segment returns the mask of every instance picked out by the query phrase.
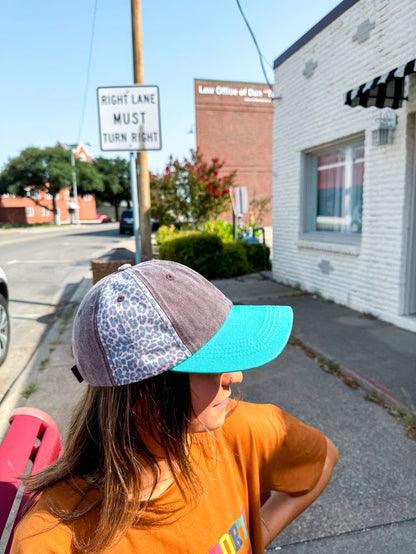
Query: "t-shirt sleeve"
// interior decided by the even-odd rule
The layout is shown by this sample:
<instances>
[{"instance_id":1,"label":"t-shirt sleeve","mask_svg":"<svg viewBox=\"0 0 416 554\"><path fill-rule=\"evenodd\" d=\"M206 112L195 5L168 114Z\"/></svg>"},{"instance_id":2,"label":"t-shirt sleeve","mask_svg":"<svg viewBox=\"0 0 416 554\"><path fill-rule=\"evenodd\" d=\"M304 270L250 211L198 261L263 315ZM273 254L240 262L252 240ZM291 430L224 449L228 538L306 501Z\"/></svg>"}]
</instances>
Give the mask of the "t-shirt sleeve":
<instances>
[{"instance_id":1,"label":"t-shirt sleeve","mask_svg":"<svg viewBox=\"0 0 416 554\"><path fill-rule=\"evenodd\" d=\"M269 414L267 417L268 421L264 423L264 429L269 429L269 433L262 433L256 437L257 451L259 456L260 486L262 491L277 490L293 495L305 494L314 488L321 475L326 457L327 447L325 436L319 430L309 426L287 413L274 406L267 406Z\"/></svg>"},{"instance_id":2,"label":"t-shirt sleeve","mask_svg":"<svg viewBox=\"0 0 416 554\"><path fill-rule=\"evenodd\" d=\"M71 551L71 535L65 526L59 525L50 514L44 513L38 513L32 514L29 512L27 516L17 525L11 550L11 554L65 554Z\"/></svg>"}]
</instances>

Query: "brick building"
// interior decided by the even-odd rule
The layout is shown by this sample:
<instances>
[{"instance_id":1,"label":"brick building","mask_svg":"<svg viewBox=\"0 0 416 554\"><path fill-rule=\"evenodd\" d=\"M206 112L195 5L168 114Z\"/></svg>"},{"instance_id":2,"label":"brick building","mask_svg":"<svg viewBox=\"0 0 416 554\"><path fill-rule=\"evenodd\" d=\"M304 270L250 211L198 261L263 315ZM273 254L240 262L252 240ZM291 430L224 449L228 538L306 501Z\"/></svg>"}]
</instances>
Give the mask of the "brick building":
<instances>
[{"instance_id":1,"label":"brick building","mask_svg":"<svg viewBox=\"0 0 416 554\"><path fill-rule=\"evenodd\" d=\"M225 161L224 172L237 171L236 186L247 187L248 200L271 198L272 178L272 126L273 116L272 93L267 85L255 83L219 81L195 79L196 142L205 158L209 159L217 157ZM271 226L271 200L270 209L263 222L264 226ZM248 216L244 216L243 222L247 222Z\"/></svg>"},{"instance_id":2,"label":"brick building","mask_svg":"<svg viewBox=\"0 0 416 554\"><path fill-rule=\"evenodd\" d=\"M23 197L18 197L10 195L4 195L0 196L0 223L25 224L54 223L52 203L52 196L42 191L30 191L31 196ZM71 195L72 191L69 187L61 190L57 196L56 203L60 223L71 223L75 222L74 215L74 210L76 205ZM94 195L88 194L82 196L78 194L79 220L95 220L97 216L96 213L96 204Z\"/></svg>"},{"instance_id":3,"label":"brick building","mask_svg":"<svg viewBox=\"0 0 416 554\"><path fill-rule=\"evenodd\" d=\"M415 47L412 38L416 20L415 0L345 0L274 61L276 90L273 153L274 170L273 197L274 246L273 255L273 275L277 280L294 284L362 312L369 313L406 329L416 331L416 77Z\"/></svg>"}]
</instances>

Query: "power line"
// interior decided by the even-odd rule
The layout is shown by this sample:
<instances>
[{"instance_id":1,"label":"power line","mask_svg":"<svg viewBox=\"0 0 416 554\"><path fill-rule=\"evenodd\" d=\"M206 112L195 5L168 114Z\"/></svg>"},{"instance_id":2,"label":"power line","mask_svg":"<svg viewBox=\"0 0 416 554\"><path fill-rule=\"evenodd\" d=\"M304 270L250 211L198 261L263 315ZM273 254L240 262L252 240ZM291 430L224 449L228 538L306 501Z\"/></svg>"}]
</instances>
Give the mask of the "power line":
<instances>
[{"instance_id":1,"label":"power line","mask_svg":"<svg viewBox=\"0 0 416 554\"><path fill-rule=\"evenodd\" d=\"M84 121L86 106L88 95L89 82L92 57L95 29L96 16L98 0L95 0L92 25L91 36L88 61L86 83L84 93L82 112L81 117L77 143L80 144L83 129Z\"/></svg>"},{"instance_id":2,"label":"power line","mask_svg":"<svg viewBox=\"0 0 416 554\"><path fill-rule=\"evenodd\" d=\"M272 92L273 92L273 88L268 79L265 69L263 61L265 59L260 49L255 36L241 7L239 0L236 0L237 5L240 12L251 35L258 53L259 58L264 77L266 81L267 84ZM270 68L271 66L266 59L266 64L267 62Z\"/></svg>"}]
</instances>

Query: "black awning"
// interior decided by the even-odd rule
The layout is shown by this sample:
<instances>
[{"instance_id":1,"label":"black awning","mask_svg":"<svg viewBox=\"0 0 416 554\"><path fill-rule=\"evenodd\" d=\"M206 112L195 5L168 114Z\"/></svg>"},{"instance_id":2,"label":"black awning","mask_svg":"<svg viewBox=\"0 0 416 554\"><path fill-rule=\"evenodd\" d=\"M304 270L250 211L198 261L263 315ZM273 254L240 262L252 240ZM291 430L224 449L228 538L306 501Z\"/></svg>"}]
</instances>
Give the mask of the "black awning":
<instances>
[{"instance_id":1,"label":"black awning","mask_svg":"<svg viewBox=\"0 0 416 554\"><path fill-rule=\"evenodd\" d=\"M345 96L345 104L355 107L357 106L370 107L374 106L380 108L388 107L394 109L401 108L403 100L408 100L403 96L405 76L416 72L416 59L405 64L348 91Z\"/></svg>"}]
</instances>

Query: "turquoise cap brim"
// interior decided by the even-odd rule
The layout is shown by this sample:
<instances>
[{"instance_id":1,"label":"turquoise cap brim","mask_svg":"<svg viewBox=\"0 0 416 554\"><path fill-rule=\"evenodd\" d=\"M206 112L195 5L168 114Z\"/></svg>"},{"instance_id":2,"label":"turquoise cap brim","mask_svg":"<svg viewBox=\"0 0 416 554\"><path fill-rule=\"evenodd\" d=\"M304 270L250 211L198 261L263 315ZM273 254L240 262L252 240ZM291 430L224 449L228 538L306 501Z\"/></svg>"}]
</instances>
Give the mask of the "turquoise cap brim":
<instances>
[{"instance_id":1,"label":"turquoise cap brim","mask_svg":"<svg viewBox=\"0 0 416 554\"><path fill-rule=\"evenodd\" d=\"M221 327L205 345L187 359L174 367L172 371L192 373L217 373L242 371L254 368L268 363L280 354L288 342L292 328L293 320L293 313L291 308L287 306L276 306L238 305L232 307L230 313Z\"/></svg>"}]
</instances>

